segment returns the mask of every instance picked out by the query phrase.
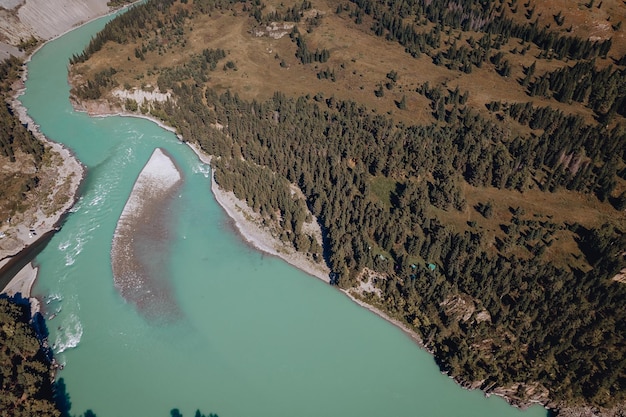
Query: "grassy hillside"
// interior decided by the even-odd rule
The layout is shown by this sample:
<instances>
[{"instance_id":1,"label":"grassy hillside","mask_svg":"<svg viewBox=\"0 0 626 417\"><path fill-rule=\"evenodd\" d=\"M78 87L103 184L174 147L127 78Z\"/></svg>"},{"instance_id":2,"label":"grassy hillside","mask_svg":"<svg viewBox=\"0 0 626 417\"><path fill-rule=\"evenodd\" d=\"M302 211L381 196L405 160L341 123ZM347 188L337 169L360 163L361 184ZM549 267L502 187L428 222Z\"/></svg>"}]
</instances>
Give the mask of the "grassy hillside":
<instances>
[{"instance_id":1,"label":"grassy hillside","mask_svg":"<svg viewBox=\"0 0 626 417\"><path fill-rule=\"evenodd\" d=\"M620 19L625 20L626 8L621 1L573 2L388 1L238 2L200 0L153 0L110 23L72 63L73 94L83 103L105 99L115 107L159 117L216 158L220 184L251 202L271 221L277 212L287 239L306 252L312 250L301 233L302 213L289 199L288 183L297 184L326 231L324 251L334 282L407 324L432 348L443 369L469 385L504 394L514 401L538 400L553 406L613 406L626 402L626 374L624 330L626 286L612 279L626 264L626 163L626 41ZM369 280L375 292L361 291Z\"/></svg>"}]
</instances>

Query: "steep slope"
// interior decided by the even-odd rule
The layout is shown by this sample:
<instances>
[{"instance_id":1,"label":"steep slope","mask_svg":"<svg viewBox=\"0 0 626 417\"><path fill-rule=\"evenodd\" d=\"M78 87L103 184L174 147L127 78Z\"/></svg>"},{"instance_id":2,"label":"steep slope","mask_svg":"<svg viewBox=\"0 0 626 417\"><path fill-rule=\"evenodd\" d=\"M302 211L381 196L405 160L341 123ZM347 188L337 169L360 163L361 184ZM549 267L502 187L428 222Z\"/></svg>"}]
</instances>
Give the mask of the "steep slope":
<instances>
[{"instance_id":1,"label":"steep slope","mask_svg":"<svg viewBox=\"0 0 626 417\"><path fill-rule=\"evenodd\" d=\"M16 55L21 52L15 49L16 46L24 46L33 37L38 40L49 40L84 22L107 13L110 9L108 0L0 0L0 59L4 59L11 55Z\"/></svg>"}]
</instances>

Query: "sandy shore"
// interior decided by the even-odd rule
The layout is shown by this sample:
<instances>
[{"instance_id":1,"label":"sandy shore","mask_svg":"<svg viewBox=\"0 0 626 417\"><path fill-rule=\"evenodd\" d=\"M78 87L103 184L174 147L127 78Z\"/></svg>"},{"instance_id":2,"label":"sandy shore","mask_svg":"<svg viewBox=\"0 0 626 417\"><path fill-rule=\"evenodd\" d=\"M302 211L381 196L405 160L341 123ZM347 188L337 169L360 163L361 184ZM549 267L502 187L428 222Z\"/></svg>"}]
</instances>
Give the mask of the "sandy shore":
<instances>
[{"instance_id":1,"label":"sandy shore","mask_svg":"<svg viewBox=\"0 0 626 417\"><path fill-rule=\"evenodd\" d=\"M10 296L14 296L19 293L24 297L28 297L30 294L36 278L38 269L39 268L33 267L32 263L27 264L4 289L3 292Z\"/></svg>"},{"instance_id":2,"label":"sandy shore","mask_svg":"<svg viewBox=\"0 0 626 417\"><path fill-rule=\"evenodd\" d=\"M11 297L19 296L30 299L31 317L33 317L36 313L40 312L40 304L39 300L30 296L34 284L38 273L38 268L29 263L25 267L21 269L11 282L4 288L3 293Z\"/></svg>"},{"instance_id":3,"label":"sandy shore","mask_svg":"<svg viewBox=\"0 0 626 417\"><path fill-rule=\"evenodd\" d=\"M254 247L264 252L282 259L293 266L309 274L322 280L327 283L330 283L330 270L324 262L316 262L302 253L296 251L291 244L283 242L279 239L273 236L270 230L262 226L262 220L261 216L250 208L245 201L238 199L233 192L227 192L218 186L212 174L211 182L212 180L211 189L217 202L234 222L236 228L244 239Z\"/></svg>"}]
</instances>

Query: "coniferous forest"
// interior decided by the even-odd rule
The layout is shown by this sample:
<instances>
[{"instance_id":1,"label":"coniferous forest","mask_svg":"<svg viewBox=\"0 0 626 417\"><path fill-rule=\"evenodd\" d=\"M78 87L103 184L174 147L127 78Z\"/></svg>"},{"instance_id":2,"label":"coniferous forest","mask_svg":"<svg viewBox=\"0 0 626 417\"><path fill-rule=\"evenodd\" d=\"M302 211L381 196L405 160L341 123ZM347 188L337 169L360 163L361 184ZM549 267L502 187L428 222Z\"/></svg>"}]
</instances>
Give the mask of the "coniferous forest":
<instances>
[{"instance_id":1,"label":"coniferous forest","mask_svg":"<svg viewBox=\"0 0 626 417\"><path fill-rule=\"evenodd\" d=\"M7 298L0 298L0 336L3 343L0 352L0 394L0 415L13 416L61 416L52 398L52 380L51 351L43 346L30 321L30 303L14 303Z\"/></svg>"},{"instance_id":2,"label":"coniferous forest","mask_svg":"<svg viewBox=\"0 0 626 417\"><path fill-rule=\"evenodd\" d=\"M182 137L215 157L216 181L284 231L281 238L331 269L331 282L406 324L432 350L441 368L467 385L501 393L522 404L534 398L554 408L581 406L614 407L626 404L626 287L618 275L626 266L626 66L611 38L594 40L571 33L569 15L554 13L547 22L535 3L469 0L305 2L283 5L221 0L150 0L109 23L84 51L72 58L73 94L80 100L109 99L112 88L170 91L170 100L127 104L125 109L151 115L173 126ZM298 71L316 90L292 90L253 95L245 85L247 63L218 36L210 48L192 43L203 26L226 18L245 22L246 35L277 22L290 22L283 42L276 40L270 53L277 71ZM339 88L368 77L356 58L344 59L346 52L316 34L330 29L330 21L341 23L373 44L383 42L403 56L403 62L381 70L381 76L359 89ZM462 77L488 73L494 84L504 81L517 93L481 99ZM406 80L407 66L426 63L437 74L451 74L447 79ZM301 230L310 212L320 221L324 235L323 248ZM291 198L293 184L303 192L305 202ZM579 4L580 10L599 10L592 2ZM370 282L376 291L359 291L364 282ZM613 19L611 29L618 34L622 23ZM186 51L185 59L166 59Z\"/></svg>"},{"instance_id":3,"label":"coniferous forest","mask_svg":"<svg viewBox=\"0 0 626 417\"><path fill-rule=\"evenodd\" d=\"M16 155L28 156L26 157L33 166L41 166L45 152L45 148L21 122L8 103L11 93L11 86L18 78L22 62L16 58L12 57L0 62L0 97L3 101L0 105L0 158L11 167L3 172L0 178L5 185L0 190L0 218L6 219L21 211L25 208L24 201L28 192L36 188L40 180L35 169L33 170L24 169L24 160L17 161Z\"/></svg>"}]
</instances>

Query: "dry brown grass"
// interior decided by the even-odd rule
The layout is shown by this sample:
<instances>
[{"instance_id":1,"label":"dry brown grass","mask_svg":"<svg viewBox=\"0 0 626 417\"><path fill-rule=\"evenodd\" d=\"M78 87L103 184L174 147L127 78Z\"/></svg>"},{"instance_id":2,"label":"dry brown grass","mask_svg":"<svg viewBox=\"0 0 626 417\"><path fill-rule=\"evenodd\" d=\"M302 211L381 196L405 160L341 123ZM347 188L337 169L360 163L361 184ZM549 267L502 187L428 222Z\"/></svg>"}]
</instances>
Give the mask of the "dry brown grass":
<instances>
[{"instance_id":1,"label":"dry brown grass","mask_svg":"<svg viewBox=\"0 0 626 417\"><path fill-rule=\"evenodd\" d=\"M506 234L499 226L503 224L509 224L514 216L509 208L522 208L526 212L521 218L552 222L558 224L579 224L586 228L594 228L606 223L613 223L626 227L626 213L617 211L609 204L600 202L593 196L565 190L560 190L553 193L532 189L523 193L512 190L502 190L491 187L475 187L464 183L464 193L467 203L465 210L461 212L455 210L445 211L434 209L438 217L458 230L478 230L484 232L488 241L495 245L490 248L494 253L496 238L504 239ZM574 238L574 234L566 229L554 233L554 242L544 255L544 259L564 266L569 265L584 269L588 268ZM490 218L483 217L475 208L478 204L492 202L494 215ZM509 252L519 257L530 257L531 253L524 248L516 248ZM467 222L475 222L476 226L472 229Z\"/></svg>"},{"instance_id":2,"label":"dry brown grass","mask_svg":"<svg viewBox=\"0 0 626 417\"><path fill-rule=\"evenodd\" d=\"M11 163L6 157L0 157L0 183L4 184L0 196L0 228L4 230L10 226L5 220L12 217L12 225L21 223L29 226L33 226L38 217L38 211L47 216L51 216L60 211L73 195L72 183L75 173L61 181L61 166L63 162L61 156L47 149L45 153L43 162L35 163L32 155L20 151L15 153L16 161ZM38 177L38 184L27 192L25 187L34 177Z\"/></svg>"},{"instance_id":3,"label":"dry brown grass","mask_svg":"<svg viewBox=\"0 0 626 417\"><path fill-rule=\"evenodd\" d=\"M37 175L37 169L32 155L26 154L21 151L15 152L15 162L10 162L8 157L0 156L0 181L3 185L0 195L0 222L3 222L10 217L23 212L33 202L28 202L24 196L25 186Z\"/></svg>"},{"instance_id":4,"label":"dry brown grass","mask_svg":"<svg viewBox=\"0 0 626 417\"><path fill-rule=\"evenodd\" d=\"M457 87L470 93L469 105L484 112L486 103L496 100L511 102L533 101L538 106L550 105L566 112L580 114L591 122L594 116L589 109L579 104L570 105L539 97L529 97L518 81L524 76L522 68L537 61L537 74L574 64L556 60L536 59L540 52L534 44L525 55L509 52L520 47L519 41L514 39L501 48L513 66L511 77L502 77L496 73L493 65L489 61L469 74L434 65L428 55L416 60L406 54L403 47L394 42L375 36L370 32L367 17L364 25L356 25L347 13L335 14L337 0L316 0L312 6L324 15L321 25L308 34L302 22L299 26L311 49L326 48L331 51L331 57L327 63L302 65L295 56L296 45L286 36L280 39L253 36L252 30L256 22L244 12L216 12L209 16L202 16L194 21L185 48L170 48L165 54L147 53L145 62L134 58L134 45L108 44L86 64L80 65L75 69L88 75L112 66L121 71L116 76L119 85L143 86L156 84L156 75L150 75L151 71L162 67L178 65L205 48L221 48L229 52L227 59L236 62L237 71L223 71L219 69L211 74L209 85L220 90L230 89L246 99L265 100L278 90L292 96L321 93L328 97L353 100L362 103L378 112L392 115L396 120L408 123L428 123L433 121L429 101L415 91L416 87L427 81L432 85L442 85L451 89ZM609 23L616 24L618 19L626 20L626 6L619 0L604 0L600 9L595 6L590 9L585 6L586 2L577 2L575 7L567 0L552 0L537 4L535 16L539 16L539 22L567 34L566 29L572 26L571 34L583 37L596 36L602 39L612 35L614 43L610 56L619 58L626 50L625 27L615 32ZM398 71L398 85L379 99L372 93L390 70ZM268 0L268 9L284 9L293 5L295 1ZM317 72L327 68L335 71L336 82L317 79ZM521 20L526 10L520 1L515 15L508 10L508 16ZM449 35L444 34L442 49L447 48L448 36L452 42L460 33L452 31ZM405 94L407 99L407 110L399 110L395 104ZM566 22L559 28L553 18L561 10ZM463 34L457 42L461 46L471 34ZM600 60L598 65L608 65L612 60ZM281 59L287 64L286 69L280 66ZM482 35L474 33L477 40ZM611 15L611 23L606 20Z\"/></svg>"},{"instance_id":5,"label":"dry brown grass","mask_svg":"<svg viewBox=\"0 0 626 417\"><path fill-rule=\"evenodd\" d=\"M545 26L550 25L550 29L555 30L564 35L574 35L583 39L600 40L613 39L613 44L610 55L617 58L626 54L626 19L626 10L622 0L594 0L593 6L589 8L590 0L530 0L530 8L536 5L536 10L532 19L538 18L540 25ZM508 15L519 21L526 20L523 17L526 10L522 5L526 2L518 1L519 6L518 13L514 14L509 11ZM560 28L556 23L553 16L560 14L566 19ZM614 30L612 26L617 25L619 21L624 22L619 30ZM567 31L571 26L571 32Z\"/></svg>"},{"instance_id":6,"label":"dry brown grass","mask_svg":"<svg viewBox=\"0 0 626 417\"><path fill-rule=\"evenodd\" d=\"M318 92L344 100L354 100L381 114L390 114L395 120L410 124L434 122L429 100L416 92L416 88L425 82L452 90L458 86L461 91L470 91L468 105L486 114L485 104L492 101L515 102L533 101L536 106L551 106L567 113L576 113L593 123L594 114L578 102L571 105L540 97L529 97L518 81L524 77L523 68L536 62L536 75L575 63L537 58L541 52L534 44L525 55L511 52L521 50L520 42L514 38L500 49L514 66L510 77L499 76L489 61L469 74L435 65L427 55L415 60L398 44L373 35L366 17L363 25L356 25L347 13L335 14L338 0L314 0L313 7L324 16L320 25L308 34L304 22L298 25L310 49L325 48L332 52L327 63L302 65L295 56L296 46L287 35L280 39L253 36L252 31L256 22L239 9L235 12L216 12L193 21L185 49L173 48L164 54L148 53L144 62L134 58L134 45L110 44L84 64L74 69L88 76L110 66L120 69L115 78L121 86L156 85L156 75L150 75L152 69L180 64L205 48L221 48L228 52L227 59L236 63L237 71L225 71L220 68L210 74L208 85L220 91L231 90L245 99L265 100L279 90L289 96L314 95ZM465 195L468 205L464 212L434 210L441 219L461 230L469 229L467 221L472 221L493 240L506 236L499 226L511 221L510 207L523 207L529 216L538 213L556 223L579 223L586 227L594 227L611 220L625 226L624 213L617 212L608 204L602 204L594 197L566 191L545 193L535 189L522 193L491 188L478 188L465 184ZM530 1L529 8L537 6L532 20L538 17L540 24L568 35L598 39L613 38L613 46L607 59L597 59L597 65L608 65L626 53L626 21L617 32L610 25L626 19L626 5L620 0L602 0L602 6L585 7L589 0L573 2L567 0ZM566 259L566 263L584 267L583 262L576 259L580 254L571 232L560 231L555 234L556 241L545 253L546 259ZM379 99L373 92L392 69L398 73L398 84ZM462 45L472 34L452 31L442 36L442 51L458 36L457 45ZM486 219L473 209L478 202L494 202L494 217ZM294 5L296 1L267 0L267 10L283 10ZM504 125L513 134L529 134L529 128L506 119ZM518 0L518 10L515 15L508 8L507 15L519 21L525 20L525 2ZM334 70L337 82L317 79L317 72L327 68ZM395 104L405 94L407 99L407 110L399 110ZM560 28L552 17L560 12L566 19ZM528 256L528 250L519 249L517 255ZM380 184L382 196L390 185ZM618 189L625 188L624 182L620 181ZM473 34L474 39L479 39L482 34ZM279 65L284 60L286 67Z\"/></svg>"}]
</instances>

